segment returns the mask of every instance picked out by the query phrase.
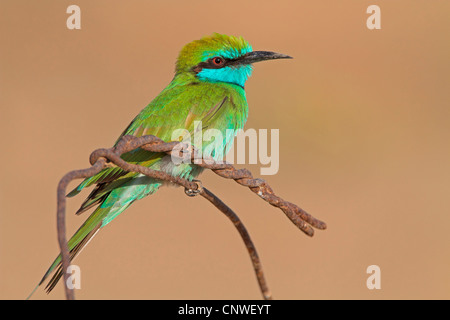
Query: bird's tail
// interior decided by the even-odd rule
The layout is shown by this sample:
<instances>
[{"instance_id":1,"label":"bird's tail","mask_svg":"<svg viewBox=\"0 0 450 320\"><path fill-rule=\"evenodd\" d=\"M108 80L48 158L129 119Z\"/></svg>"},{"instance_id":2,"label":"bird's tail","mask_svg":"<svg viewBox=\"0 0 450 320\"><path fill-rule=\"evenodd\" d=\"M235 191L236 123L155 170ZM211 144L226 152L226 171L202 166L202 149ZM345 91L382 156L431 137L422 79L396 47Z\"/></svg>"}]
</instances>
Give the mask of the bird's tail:
<instances>
[{"instance_id":1,"label":"bird's tail","mask_svg":"<svg viewBox=\"0 0 450 320\"><path fill-rule=\"evenodd\" d=\"M95 210L77 231L68 242L71 262L82 250L97 233L100 229L108 224L130 206L133 202L157 191L162 182L156 182L154 179L143 176L134 179L115 189L104 198ZM48 283L45 288L48 294L54 288L63 275L61 260L61 255L58 255L45 274L37 286L33 291L28 298L34 293L39 286L43 284L52 273L56 271Z\"/></svg>"},{"instance_id":2,"label":"bird's tail","mask_svg":"<svg viewBox=\"0 0 450 320\"><path fill-rule=\"evenodd\" d=\"M81 227L76 232L68 242L68 245L70 253L70 261L72 261L82 250L103 226L102 221L112 208L102 208L99 206L89 217ZM27 298L27 300L31 297L38 287L42 285L53 272L56 271L48 283L45 288L48 293L54 288L62 276L63 274L61 259L61 255L58 255L48 269L39 283ZM127 207L125 206L122 211Z\"/></svg>"}]
</instances>

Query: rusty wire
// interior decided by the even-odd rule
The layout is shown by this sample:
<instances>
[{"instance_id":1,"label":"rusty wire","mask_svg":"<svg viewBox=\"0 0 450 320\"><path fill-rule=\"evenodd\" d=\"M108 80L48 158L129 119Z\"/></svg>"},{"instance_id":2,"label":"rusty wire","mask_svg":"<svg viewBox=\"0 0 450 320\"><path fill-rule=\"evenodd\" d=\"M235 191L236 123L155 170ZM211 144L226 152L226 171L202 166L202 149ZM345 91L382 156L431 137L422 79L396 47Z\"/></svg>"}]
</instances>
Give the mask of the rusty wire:
<instances>
[{"instance_id":1,"label":"rusty wire","mask_svg":"<svg viewBox=\"0 0 450 320\"><path fill-rule=\"evenodd\" d=\"M114 165L128 172L140 173L150 177L174 183L184 187L187 195L191 196L200 195L209 201L230 219L240 234L250 256L260 289L264 299L273 299L266 283L261 263L254 245L244 225L237 215L224 203L216 196L197 181L191 181L179 177L175 177L167 173L127 162L120 157L123 154L139 148L153 152L162 152L182 157L180 154L174 154L174 147L179 146L180 142L171 142L167 143L155 136L150 135L139 137L126 135L122 137L115 147L107 149L98 149L91 153L90 158L91 167L85 169L75 170L68 173L59 181L57 192L57 220L58 242L60 247L62 260L62 270L68 270L70 262L68 245L66 239L66 225L65 221L66 201L66 189L71 180L92 177L108 166ZM308 236L313 236L314 232L313 227L323 230L327 228L325 223L313 217L295 204L284 200L276 195L266 181L254 178L248 169L236 169L231 164L223 163L216 163L208 158L195 159L195 150L191 147L184 146L180 149L185 152L189 152L196 165L212 171L223 178L232 179L241 185L247 187L265 201L282 210L293 223ZM66 284L69 277L68 272L62 272L65 285L66 300L74 300L74 289L70 289Z\"/></svg>"}]
</instances>

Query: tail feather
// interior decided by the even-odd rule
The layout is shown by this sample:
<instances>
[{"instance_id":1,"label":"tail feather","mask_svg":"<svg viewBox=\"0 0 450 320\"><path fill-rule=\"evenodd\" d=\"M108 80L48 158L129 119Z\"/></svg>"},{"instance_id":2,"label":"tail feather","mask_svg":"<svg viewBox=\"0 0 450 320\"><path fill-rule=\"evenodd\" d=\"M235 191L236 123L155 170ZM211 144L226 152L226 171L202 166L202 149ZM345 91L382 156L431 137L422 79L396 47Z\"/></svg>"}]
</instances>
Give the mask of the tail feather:
<instances>
[{"instance_id":1,"label":"tail feather","mask_svg":"<svg viewBox=\"0 0 450 320\"><path fill-rule=\"evenodd\" d=\"M55 269L57 270L48 283L45 288L47 294L51 292L62 277L62 264L61 255L59 255L54 261L38 284L29 295L26 299L28 301L35 292L46 280ZM100 222L96 227L83 238L81 242L77 244L71 251L69 246L69 253L70 261L72 261L84 248L100 229L102 224Z\"/></svg>"},{"instance_id":2,"label":"tail feather","mask_svg":"<svg viewBox=\"0 0 450 320\"><path fill-rule=\"evenodd\" d=\"M100 229L102 224L100 222L96 227L83 238L81 242L76 245L70 252L70 261L72 261L85 247L89 242L97 233ZM46 286L45 289L47 293L50 293L54 288L61 278L63 274L62 269L62 261L59 261L56 272L52 277ZM48 276L53 270L49 271L43 278L39 284L40 285L45 281ZM57 260L61 260L60 256L58 256Z\"/></svg>"},{"instance_id":3,"label":"tail feather","mask_svg":"<svg viewBox=\"0 0 450 320\"><path fill-rule=\"evenodd\" d=\"M72 261L82 250L102 227L102 221L109 212L111 208L102 208L99 206L89 217L85 222L70 239L68 243L70 254L70 261ZM51 292L61 278L63 274L62 272L61 255L58 255L46 272L40 282L28 297L28 300L40 285L41 286L56 269L56 271L45 288L47 293Z\"/></svg>"},{"instance_id":4,"label":"tail feather","mask_svg":"<svg viewBox=\"0 0 450 320\"><path fill-rule=\"evenodd\" d=\"M81 252L100 229L112 221L135 201L155 192L161 186L160 182L148 177L142 176L127 182L125 177L121 182L117 181L114 190L109 190L99 185L88 198L81 207L78 214L96 205L99 205L84 223L70 239L68 243L70 254L70 262ZM58 255L46 272L40 282L27 299L29 299L39 286L43 284L52 273L55 272L44 289L48 292L52 291L61 278L63 274L61 262L61 255Z\"/></svg>"},{"instance_id":5,"label":"tail feather","mask_svg":"<svg viewBox=\"0 0 450 320\"><path fill-rule=\"evenodd\" d=\"M97 184L97 185L82 204L76 213L78 215L101 203L103 203L113 190L123 185L132 179L132 177L124 177L112 182L104 183Z\"/></svg>"}]
</instances>

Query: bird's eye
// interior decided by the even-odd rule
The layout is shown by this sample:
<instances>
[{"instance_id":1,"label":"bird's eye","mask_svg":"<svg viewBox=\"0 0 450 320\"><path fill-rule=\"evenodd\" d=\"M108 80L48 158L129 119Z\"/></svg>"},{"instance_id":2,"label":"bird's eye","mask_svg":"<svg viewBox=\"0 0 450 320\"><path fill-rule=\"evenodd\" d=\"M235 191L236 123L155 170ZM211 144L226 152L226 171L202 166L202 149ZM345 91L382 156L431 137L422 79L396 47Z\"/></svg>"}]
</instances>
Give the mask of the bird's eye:
<instances>
[{"instance_id":1,"label":"bird's eye","mask_svg":"<svg viewBox=\"0 0 450 320\"><path fill-rule=\"evenodd\" d=\"M224 64L225 60L223 58L219 57L215 57L211 59L213 60L212 61L215 66L222 66Z\"/></svg>"}]
</instances>

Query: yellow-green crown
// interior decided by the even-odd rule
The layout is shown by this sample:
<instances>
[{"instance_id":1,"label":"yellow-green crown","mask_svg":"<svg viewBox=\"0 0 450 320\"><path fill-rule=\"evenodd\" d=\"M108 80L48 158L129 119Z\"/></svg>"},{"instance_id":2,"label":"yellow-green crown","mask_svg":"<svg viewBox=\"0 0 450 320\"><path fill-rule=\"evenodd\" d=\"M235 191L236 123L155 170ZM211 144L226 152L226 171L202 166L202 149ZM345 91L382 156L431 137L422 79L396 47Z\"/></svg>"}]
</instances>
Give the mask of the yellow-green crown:
<instances>
[{"instance_id":1,"label":"yellow-green crown","mask_svg":"<svg viewBox=\"0 0 450 320\"><path fill-rule=\"evenodd\" d=\"M213 35L204 37L199 40L193 41L183 47L178 57L176 65L176 72L180 72L187 71L201 62L205 61L213 57L218 56L228 59L234 59L252 51L252 47L246 40L240 37L231 36L215 33Z\"/></svg>"}]
</instances>

